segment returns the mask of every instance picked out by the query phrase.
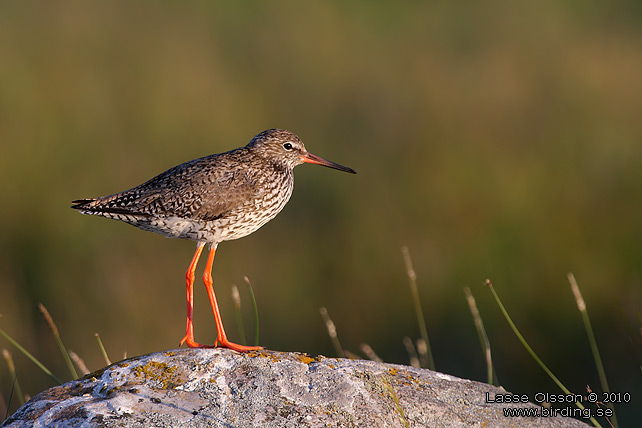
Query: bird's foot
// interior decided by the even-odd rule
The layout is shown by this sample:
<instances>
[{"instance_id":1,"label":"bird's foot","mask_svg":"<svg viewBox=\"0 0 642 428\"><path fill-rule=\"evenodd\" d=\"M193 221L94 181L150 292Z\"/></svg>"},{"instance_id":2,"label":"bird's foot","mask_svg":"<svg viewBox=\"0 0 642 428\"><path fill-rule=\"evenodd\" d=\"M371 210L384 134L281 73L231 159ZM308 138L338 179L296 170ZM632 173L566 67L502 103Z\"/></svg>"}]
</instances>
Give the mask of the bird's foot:
<instances>
[{"instance_id":1,"label":"bird's foot","mask_svg":"<svg viewBox=\"0 0 642 428\"><path fill-rule=\"evenodd\" d=\"M189 348L213 348L216 346L209 345L205 345L195 342L193 337L186 336L181 340L180 345L186 344Z\"/></svg>"},{"instance_id":2,"label":"bird's foot","mask_svg":"<svg viewBox=\"0 0 642 428\"><path fill-rule=\"evenodd\" d=\"M242 345L231 342L226 339L221 340L217 339L213 345L206 345L198 343L193 338L186 335L181 341L180 345L186 344L190 348L214 348L218 347L231 349L238 352L246 352L250 351L264 349L260 346L250 346Z\"/></svg>"},{"instance_id":3,"label":"bird's foot","mask_svg":"<svg viewBox=\"0 0 642 428\"><path fill-rule=\"evenodd\" d=\"M219 347L226 348L234 350L238 352L245 352L264 349L260 346L250 346L242 345L231 342L226 339L221 340L217 339L214 346Z\"/></svg>"}]
</instances>

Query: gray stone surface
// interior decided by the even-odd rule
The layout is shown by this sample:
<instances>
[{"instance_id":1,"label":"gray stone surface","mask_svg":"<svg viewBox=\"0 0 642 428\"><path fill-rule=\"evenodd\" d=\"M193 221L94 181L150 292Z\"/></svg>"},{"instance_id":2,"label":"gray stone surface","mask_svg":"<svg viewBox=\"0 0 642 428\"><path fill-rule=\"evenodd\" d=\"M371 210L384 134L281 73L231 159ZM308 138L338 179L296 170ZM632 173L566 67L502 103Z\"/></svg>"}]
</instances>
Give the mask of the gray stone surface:
<instances>
[{"instance_id":1,"label":"gray stone surface","mask_svg":"<svg viewBox=\"0 0 642 428\"><path fill-rule=\"evenodd\" d=\"M502 415L502 407L540 408L532 404L503 404L486 402L486 394L507 394L503 389L423 369L369 361L314 357L303 354L262 351L240 354L226 349L178 349L128 359L61 386L51 388L34 397L5 422L3 427L316 427L587 427L575 419L530 417L509 418Z\"/></svg>"}]
</instances>

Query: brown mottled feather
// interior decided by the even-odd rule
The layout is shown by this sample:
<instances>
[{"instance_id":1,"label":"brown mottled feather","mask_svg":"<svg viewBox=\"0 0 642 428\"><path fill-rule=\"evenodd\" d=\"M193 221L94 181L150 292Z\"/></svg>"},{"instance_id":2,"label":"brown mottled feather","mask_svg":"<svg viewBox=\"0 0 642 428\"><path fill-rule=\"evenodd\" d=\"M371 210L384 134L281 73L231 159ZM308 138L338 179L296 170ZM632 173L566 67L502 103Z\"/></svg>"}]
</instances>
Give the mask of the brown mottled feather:
<instances>
[{"instance_id":1,"label":"brown mottled feather","mask_svg":"<svg viewBox=\"0 0 642 428\"><path fill-rule=\"evenodd\" d=\"M289 131L273 129L261 133L254 137L247 146L224 153L211 155L180 164L129 190L103 197L73 201L73 207L85 214L97 215L126 222L142 229L169 236L213 243L239 238L251 233L276 216L290 198L293 188L293 168L302 163L309 154L298 137ZM321 159L322 164L349 172L355 172L350 169Z\"/></svg>"}]
</instances>

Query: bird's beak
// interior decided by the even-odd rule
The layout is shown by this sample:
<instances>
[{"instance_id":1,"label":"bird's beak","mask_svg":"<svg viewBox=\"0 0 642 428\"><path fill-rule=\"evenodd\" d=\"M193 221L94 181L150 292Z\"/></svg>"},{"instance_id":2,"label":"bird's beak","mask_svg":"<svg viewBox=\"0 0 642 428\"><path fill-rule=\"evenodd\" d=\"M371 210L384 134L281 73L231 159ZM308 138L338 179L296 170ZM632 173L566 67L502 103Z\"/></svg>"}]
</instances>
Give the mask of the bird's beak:
<instances>
[{"instance_id":1,"label":"bird's beak","mask_svg":"<svg viewBox=\"0 0 642 428\"><path fill-rule=\"evenodd\" d=\"M308 152L304 152L301 156L301 160L306 163L316 164L331 168L350 173L355 174L357 172L348 167L335 163L312 154Z\"/></svg>"}]
</instances>

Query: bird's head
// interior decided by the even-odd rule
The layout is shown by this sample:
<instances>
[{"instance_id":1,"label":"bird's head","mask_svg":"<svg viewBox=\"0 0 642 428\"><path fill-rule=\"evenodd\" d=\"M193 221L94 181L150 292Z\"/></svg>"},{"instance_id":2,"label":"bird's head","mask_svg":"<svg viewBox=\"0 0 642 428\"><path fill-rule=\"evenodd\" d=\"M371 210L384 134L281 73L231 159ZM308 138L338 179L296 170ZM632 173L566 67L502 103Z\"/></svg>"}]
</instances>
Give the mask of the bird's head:
<instances>
[{"instance_id":1,"label":"bird's head","mask_svg":"<svg viewBox=\"0 0 642 428\"><path fill-rule=\"evenodd\" d=\"M257 135L248 143L247 148L275 163L292 168L303 163L317 164L342 171L357 174L352 169L327 160L308 152L299 137L290 131L279 129L272 129L261 132Z\"/></svg>"}]
</instances>

